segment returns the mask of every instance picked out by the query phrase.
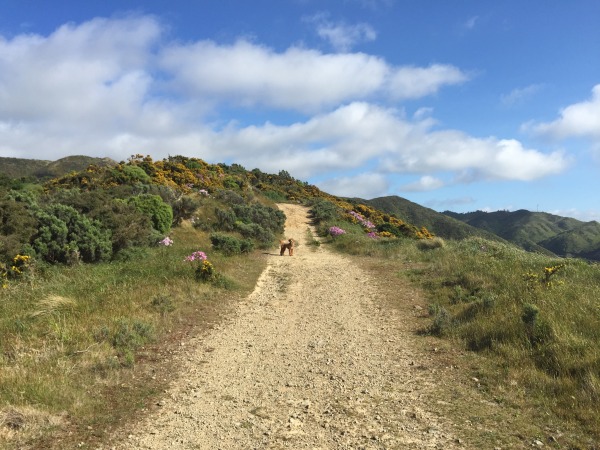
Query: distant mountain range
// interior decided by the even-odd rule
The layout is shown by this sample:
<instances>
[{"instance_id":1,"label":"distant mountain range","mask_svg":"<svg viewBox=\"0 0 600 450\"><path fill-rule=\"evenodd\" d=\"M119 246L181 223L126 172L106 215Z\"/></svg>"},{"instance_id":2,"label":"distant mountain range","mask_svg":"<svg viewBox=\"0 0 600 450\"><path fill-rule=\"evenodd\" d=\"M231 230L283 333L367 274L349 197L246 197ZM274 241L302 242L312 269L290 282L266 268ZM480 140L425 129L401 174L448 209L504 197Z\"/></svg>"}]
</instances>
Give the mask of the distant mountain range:
<instances>
[{"instance_id":1,"label":"distant mountain range","mask_svg":"<svg viewBox=\"0 0 600 450\"><path fill-rule=\"evenodd\" d=\"M591 260L600 261L600 223L595 221L587 222L542 212L533 212L525 210L488 212L478 211L467 213L456 213L449 211L440 213L397 196L390 196L368 200L354 199L410 222L418 226L424 226L437 235L446 239L461 239L471 236L480 236L488 239L503 240L513 243L526 250L565 257L575 257Z\"/></svg>"},{"instance_id":2,"label":"distant mountain range","mask_svg":"<svg viewBox=\"0 0 600 450\"><path fill-rule=\"evenodd\" d=\"M74 171L80 171L85 170L89 165L108 166L117 164L111 158L99 158L77 155L79 156L70 156L53 161L30 159L0 157L0 174L10 178L15 178L32 177L40 179L58 177Z\"/></svg>"}]
</instances>

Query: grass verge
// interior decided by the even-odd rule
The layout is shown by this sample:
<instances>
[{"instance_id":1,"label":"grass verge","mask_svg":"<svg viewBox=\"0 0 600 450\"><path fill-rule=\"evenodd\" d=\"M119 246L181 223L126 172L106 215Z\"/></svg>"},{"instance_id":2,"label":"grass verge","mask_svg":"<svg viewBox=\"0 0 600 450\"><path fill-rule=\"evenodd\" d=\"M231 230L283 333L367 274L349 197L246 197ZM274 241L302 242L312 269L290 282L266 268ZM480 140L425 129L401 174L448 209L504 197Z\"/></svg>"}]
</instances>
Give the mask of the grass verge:
<instances>
[{"instance_id":1,"label":"grass verge","mask_svg":"<svg viewBox=\"0 0 600 450\"><path fill-rule=\"evenodd\" d=\"M33 449L92 448L126 420L150 409L173 375L169 362L185 338L210 328L237 299L246 296L253 288L266 263L265 257L260 253L227 257L211 252L207 234L185 224L172 232L173 246L150 249L125 261L64 267L34 267L22 282L13 284L1 292L0 311L0 447L10 449ZM194 267L183 259L196 250L203 250L224 282L217 285L195 281Z\"/></svg>"},{"instance_id":2,"label":"grass verge","mask_svg":"<svg viewBox=\"0 0 600 450\"><path fill-rule=\"evenodd\" d=\"M474 388L486 395L487 400L503 406L510 414L504 418L510 426L509 434L523 440L523 446L538 441L556 448L598 448L596 443L600 441L600 416L598 408L600 371L600 266L580 260L558 259L523 251L513 246L483 240L478 238L425 245L420 241L405 239L370 239L346 226L347 234L327 239L325 243L340 251L358 256L369 256L385 265L379 269L388 277L394 276L411 282L425 292L427 304L423 306L427 319L418 331L423 338L452 343L465 352L465 358ZM477 411L466 399L454 412L458 414ZM486 420L475 414L471 424L481 428ZM498 434L487 442L503 442Z\"/></svg>"}]
</instances>

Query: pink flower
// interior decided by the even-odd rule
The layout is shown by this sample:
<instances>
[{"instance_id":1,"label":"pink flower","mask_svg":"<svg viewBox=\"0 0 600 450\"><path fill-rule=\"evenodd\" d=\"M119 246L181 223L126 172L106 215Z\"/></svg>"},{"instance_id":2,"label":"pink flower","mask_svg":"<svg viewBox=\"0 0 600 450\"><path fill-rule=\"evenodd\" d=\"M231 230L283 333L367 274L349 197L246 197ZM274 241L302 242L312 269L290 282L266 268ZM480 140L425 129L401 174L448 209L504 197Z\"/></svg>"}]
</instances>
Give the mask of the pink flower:
<instances>
[{"instance_id":1,"label":"pink flower","mask_svg":"<svg viewBox=\"0 0 600 450\"><path fill-rule=\"evenodd\" d=\"M329 234L334 237L337 236L347 233L342 229L336 226L333 226L329 228Z\"/></svg>"},{"instance_id":2,"label":"pink flower","mask_svg":"<svg viewBox=\"0 0 600 450\"><path fill-rule=\"evenodd\" d=\"M204 261L208 258L207 257L205 253L201 251L196 251L186 257L185 257L184 261L188 262L199 261Z\"/></svg>"},{"instance_id":3,"label":"pink flower","mask_svg":"<svg viewBox=\"0 0 600 450\"><path fill-rule=\"evenodd\" d=\"M168 237L168 236L163 239L164 240L159 241L159 244L166 246L171 246L173 244L173 240Z\"/></svg>"}]
</instances>

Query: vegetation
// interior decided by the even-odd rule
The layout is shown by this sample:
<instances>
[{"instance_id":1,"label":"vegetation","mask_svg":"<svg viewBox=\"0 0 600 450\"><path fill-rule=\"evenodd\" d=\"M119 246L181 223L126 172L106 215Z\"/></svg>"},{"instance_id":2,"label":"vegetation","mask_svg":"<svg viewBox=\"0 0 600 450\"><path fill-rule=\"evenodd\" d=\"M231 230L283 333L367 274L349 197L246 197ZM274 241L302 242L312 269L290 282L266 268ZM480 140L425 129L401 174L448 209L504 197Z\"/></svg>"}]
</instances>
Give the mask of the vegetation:
<instances>
[{"instance_id":1,"label":"vegetation","mask_svg":"<svg viewBox=\"0 0 600 450\"><path fill-rule=\"evenodd\" d=\"M301 202L308 205L320 238L311 245L327 245L339 252L388 261L392 276L405 277L422 286L429 297L430 320L421 333L449 340L483 357L476 376L497 401L538 408L558 418L572 448L582 448L600 437L600 423L596 405L600 395L600 308L600 266L580 259L561 259L550 253L529 253L488 232L481 233L457 220L410 220L427 215L406 214L376 207L374 202L334 197L281 171L278 175L178 156L158 161L137 154L125 162L89 166L46 181L6 176L0 180L0 359L0 446L58 448L66 443L53 441L53 430L65 429L67 413L75 440L85 429L105 430L145 406L163 386L159 373L162 359L168 367L169 352L193 326L208 326L234 299L251 291L264 265L263 253L253 250L271 248L282 236L285 217L274 205L274 201ZM556 245L561 234L580 229L565 221L562 232L550 236L535 232L536 245ZM572 249L590 251L585 243L569 241ZM594 226L586 225L586 242L593 242ZM101 442L102 433L87 438Z\"/></svg>"},{"instance_id":2,"label":"vegetation","mask_svg":"<svg viewBox=\"0 0 600 450\"><path fill-rule=\"evenodd\" d=\"M489 231L529 251L557 255L565 257L575 257L592 260L600 261L600 224L594 221L586 223L575 219L558 216L542 212L532 212L524 210L514 211L499 211L490 213L479 211L463 214L447 212L443 213L476 227Z\"/></svg>"},{"instance_id":3,"label":"vegetation","mask_svg":"<svg viewBox=\"0 0 600 450\"><path fill-rule=\"evenodd\" d=\"M433 244L435 240L419 241L400 239L392 241L367 239L356 229L346 226L346 233L329 241L332 246L343 252L397 261L396 268L408 263L409 270L398 270L395 274L421 286L428 295L430 323L421 333L452 340L465 349L483 356L476 369L476 379L495 401L519 408L538 408L545 421L560 432L567 448L592 448L600 439L600 422L597 405L600 394L600 310L598 306L600 295L600 266L580 259L564 259L528 252L510 244L476 238Z\"/></svg>"}]
</instances>

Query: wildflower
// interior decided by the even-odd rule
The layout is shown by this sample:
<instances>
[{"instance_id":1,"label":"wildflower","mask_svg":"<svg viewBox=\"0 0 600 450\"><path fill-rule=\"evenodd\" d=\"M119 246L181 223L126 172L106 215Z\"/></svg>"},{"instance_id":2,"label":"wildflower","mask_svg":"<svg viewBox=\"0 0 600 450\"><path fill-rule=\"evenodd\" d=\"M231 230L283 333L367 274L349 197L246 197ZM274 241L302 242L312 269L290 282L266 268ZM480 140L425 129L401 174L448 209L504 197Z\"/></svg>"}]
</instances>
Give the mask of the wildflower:
<instances>
[{"instance_id":1,"label":"wildflower","mask_svg":"<svg viewBox=\"0 0 600 450\"><path fill-rule=\"evenodd\" d=\"M374 239L377 239L378 237L377 233L373 231L372 231L368 233L367 232L367 236Z\"/></svg>"},{"instance_id":2,"label":"wildflower","mask_svg":"<svg viewBox=\"0 0 600 450\"><path fill-rule=\"evenodd\" d=\"M336 226L333 226L329 228L329 234L333 237L335 237L346 233L346 231Z\"/></svg>"},{"instance_id":3,"label":"wildflower","mask_svg":"<svg viewBox=\"0 0 600 450\"><path fill-rule=\"evenodd\" d=\"M163 240L159 241L159 244L167 247L172 245L174 241L167 236Z\"/></svg>"},{"instance_id":4,"label":"wildflower","mask_svg":"<svg viewBox=\"0 0 600 450\"><path fill-rule=\"evenodd\" d=\"M196 251L184 258L184 261L189 262L200 261L204 261L208 258L207 257L205 253L201 251Z\"/></svg>"}]
</instances>

